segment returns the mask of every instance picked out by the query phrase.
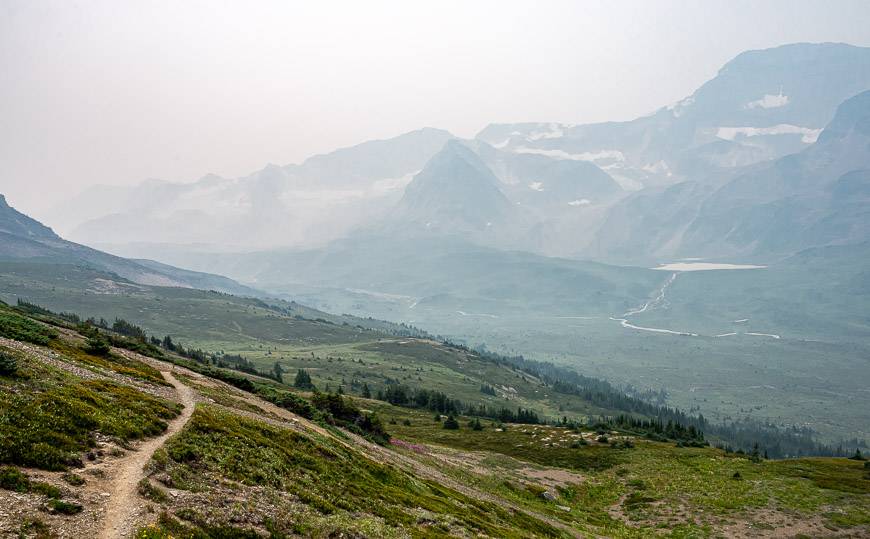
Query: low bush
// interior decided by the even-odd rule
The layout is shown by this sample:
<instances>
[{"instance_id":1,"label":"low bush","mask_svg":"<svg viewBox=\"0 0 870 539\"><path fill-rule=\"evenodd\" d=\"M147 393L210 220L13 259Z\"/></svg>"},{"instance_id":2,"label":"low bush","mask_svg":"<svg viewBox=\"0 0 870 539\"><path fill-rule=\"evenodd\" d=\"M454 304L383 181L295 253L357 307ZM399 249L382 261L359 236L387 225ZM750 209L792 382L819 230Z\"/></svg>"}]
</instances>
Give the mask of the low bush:
<instances>
[{"instance_id":1,"label":"low bush","mask_svg":"<svg viewBox=\"0 0 870 539\"><path fill-rule=\"evenodd\" d=\"M105 380L76 381L72 378L42 380L43 386L24 392L0 392L0 462L51 470L65 470L72 465L80 465L80 453L95 445L92 433L99 432L125 441L159 434L166 429L166 421L179 414L179 405L153 397L136 389Z\"/></svg>"},{"instance_id":2,"label":"low bush","mask_svg":"<svg viewBox=\"0 0 870 539\"><path fill-rule=\"evenodd\" d=\"M15 340L28 342L41 345L46 345L58 335L55 331L37 322L13 312L3 307L0 311L0 336Z\"/></svg>"},{"instance_id":3,"label":"low bush","mask_svg":"<svg viewBox=\"0 0 870 539\"><path fill-rule=\"evenodd\" d=\"M66 515L73 515L79 513L83 510L83 506L79 504L56 499L50 499L47 505L50 511Z\"/></svg>"}]
</instances>

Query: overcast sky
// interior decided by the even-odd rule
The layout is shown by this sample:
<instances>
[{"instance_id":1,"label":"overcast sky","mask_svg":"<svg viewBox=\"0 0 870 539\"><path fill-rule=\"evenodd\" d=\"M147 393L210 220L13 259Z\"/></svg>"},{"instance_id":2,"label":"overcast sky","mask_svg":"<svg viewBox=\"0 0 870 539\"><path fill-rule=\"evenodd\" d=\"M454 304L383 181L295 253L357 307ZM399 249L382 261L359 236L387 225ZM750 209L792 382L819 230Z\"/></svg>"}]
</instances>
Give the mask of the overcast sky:
<instances>
[{"instance_id":1,"label":"overcast sky","mask_svg":"<svg viewBox=\"0 0 870 539\"><path fill-rule=\"evenodd\" d=\"M0 0L0 189L14 205L44 219L47 207L93 183L130 184L152 177L188 182L210 172L229 177L247 174L269 163L288 164L322 152L374 138L385 138L424 126L440 127L469 138L490 122L538 121L589 122L637 117L688 95L740 51L799 41L837 41L870 46L870 1L674 1L600 2L462 1L336 2L242 1L78 1Z\"/></svg>"}]
</instances>

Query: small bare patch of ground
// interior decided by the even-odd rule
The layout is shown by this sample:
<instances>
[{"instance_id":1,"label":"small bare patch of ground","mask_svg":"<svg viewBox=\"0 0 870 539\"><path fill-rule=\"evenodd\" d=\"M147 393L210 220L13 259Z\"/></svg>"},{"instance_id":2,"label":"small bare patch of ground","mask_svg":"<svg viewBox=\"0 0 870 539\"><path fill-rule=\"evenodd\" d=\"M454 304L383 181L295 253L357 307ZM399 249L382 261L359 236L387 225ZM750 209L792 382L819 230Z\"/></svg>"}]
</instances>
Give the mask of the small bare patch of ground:
<instances>
[{"instance_id":1,"label":"small bare patch of ground","mask_svg":"<svg viewBox=\"0 0 870 539\"><path fill-rule=\"evenodd\" d=\"M538 469L526 467L517 472L524 477L551 488L560 487L565 487L574 484L582 483L586 478L581 475L567 470L556 468L542 469Z\"/></svg>"},{"instance_id":2,"label":"small bare patch of ground","mask_svg":"<svg viewBox=\"0 0 870 539\"><path fill-rule=\"evenodd\" d=\"M833 530L826 525L824 516L820 513L812 516L805 516L767 508L748 512L739 520L723 526L717 530L721 537L741 539L758 538L782 539L800 537L822 538L827 537L870 537L870 530L865 528L848 530L847 529Z\"/></svg>"}]
</instances>

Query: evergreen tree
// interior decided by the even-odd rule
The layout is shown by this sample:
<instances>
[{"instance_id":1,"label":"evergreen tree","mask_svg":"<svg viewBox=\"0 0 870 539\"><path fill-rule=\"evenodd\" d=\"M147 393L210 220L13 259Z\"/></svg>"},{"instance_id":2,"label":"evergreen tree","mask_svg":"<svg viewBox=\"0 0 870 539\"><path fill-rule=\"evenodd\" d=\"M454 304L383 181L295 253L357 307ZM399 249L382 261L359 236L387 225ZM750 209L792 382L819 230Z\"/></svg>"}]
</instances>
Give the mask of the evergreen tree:
<instances>
[{"instance_id":1,"label":"evergreen tree","mask_svg":"<svg viewBox=\"0 0 870 539\"><path fill-rule=\"evenodd\" d=\"M85 351L92 355L105 356L109 354L110 350L109 344L103 336L97 333L87 339L85 347Z\"/></svg>"},{"instance_id":2,"label":"evergreen tree","mask_svg":"<svg viewBox=\"0 0 870 539\"><path fill-rule=\"evenodd\" d=\"M457 430L460 426L458 422L452 415L448 415L447 419L444 421L443 426L444 429L453 430Z\"/></svg>"},{"instance_id":3,"label":"evergreen tree","mask_svg":"<svg viewBox=\"0 0 870 539\"><path fill-rule=\"evenodd\" d=\"M16 358L10 355L5 354L0 351L0 375L7 376L14 375L17 371L18 364Z\"/></svg>"},{"instance_id":4,"label":"evergreen tree","mask_svg":"<svg viewBox=\"0 0 870 539\"><path fill-rule=\"evenodd\" d=\"M364 383L361 396L364 398L370 398L372 397L370 389L366 382Z\"/></svg>"},{"instance_id":5,"label":"evergreen tree","mask_svg":"<svg viewBox=\"0 0 870 539\"><path fill-rule=\"evenodd\" d=\"M296 375L293 386L299 389L312 390L316 389L315 388L309 374L303 369L299 369Z\"/></svg>"},{"instance_id":6,"label":"evergreen tree","mask_svg":"<svg viewBox=\"0 0 870 539\"><path fill-rule=\"evenodd\" d=\"M276 361L273 366L272 371L272 375L274 379L280 383L283 383L283 377L284 371L279 362Z\"/></svg>"}]
</instances>

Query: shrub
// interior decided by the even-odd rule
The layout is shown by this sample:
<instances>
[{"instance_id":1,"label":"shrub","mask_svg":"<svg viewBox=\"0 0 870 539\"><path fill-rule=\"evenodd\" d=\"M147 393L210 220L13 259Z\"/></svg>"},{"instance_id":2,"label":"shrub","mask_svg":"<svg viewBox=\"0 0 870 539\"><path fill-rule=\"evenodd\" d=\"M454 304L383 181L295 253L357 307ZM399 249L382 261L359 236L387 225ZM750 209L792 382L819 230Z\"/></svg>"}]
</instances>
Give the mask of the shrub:
<instances>
[{"instance_id":1,"label":"shrub","mask_svg":"<svg viewBox=\"0 0 870 539\"><path fill-rule=\"evenodd\" d=\"M18 368L18 364L17 360L14 356L7 354L3 352L0 352L0 376L11 376L16 374Z\"/></svg>"},{"instance_id":2,"label":"shrub","mask_svg":"<svg viewBox=\"0 0 870 539\"><path fill-rule=\"evenodd\" d=\"M36 493L41 494L49 498L58 499L62 496L60 490L56 487L47 483L41 482L31 482L30 487L30 491Z\"/></svg>"},{"instance_id":3,"label":"shrub","mask_svg":"<svg viewBox=\"0 0 870 539\"><path fill-rule=\"evenodd\" d=\"M50 511L51 511L66 515L71 515L76 514L82 511L83 507L77 503L67 502L56 499L51 499L47 504Z\"/></svg>"},{"instance_id":4,"label":"shrub","mask_svg":"<svg viewBox=\"0 0 870 539\"><path fill-rule=\"evenodd\" d=\"M66 473L61 476L64 481L69 484L73 486L81 486L85 484L85 480L80 476L76 474L72 473Z\"/></svg>"},{"instance_id":5,"label":"shrub","mask_svg":"<svg viewBox=\"0 0 870 539\"><path fill-rule=\"evenodd\" d=\"M29 342L41 345L46 345L57 335L54 331L39 323L17 314L4 310L0 310L0 336L15 340Z\"/></svg>"},{"instance_id":6,"label":"shrub","mask_svg":"<svg viewBox=\"0 0 870 539\"><path fill-rule=\"evenodd\" d=\"M28 477L16 468L9 466L0 468L0 488L17 492L23 493L28 491L30 487L30 482Z\"/></svg>"},{"instance_id":7,"label":"shrub","mask_svg":"<svg viewBox=\"0 0 870 539\"><path fill-rule=\"evenodd\" d=\"M443 428L450 430L457 430L460 426L457 420L450 414L443 423Z\"/></svg>"},{"instance_id":8,"label":"shrub","mask_svg":"<svg viewBox=\"0 0 870 539\"><path fill-rule=\"evenodd\" d=\"M8 466L0 468L0 488L20 493L28 493L28 492L40 494L52 499L56 499L60 498L61 494L60 490L56 487L47 483L31 481L28 476L16 468Z\"/></svg>"},{"instance_id":9,"label":"shrub","mask_svg":"<svg viewBox=\"0 0 870 539\"><path fill-rule=\"evenodd\" d=\"M22 524L20 530L20 536L27 536L34 535L38 538L53 537L50 533L50 528L43 522L39 519L35 518L26 518Z\"/></svg>"},{"instance_id":10,"label":"shrub","mask_svg":"<svg viewBox=\"0 0 870 539\"><path fill-rule=\"evenodd\" d=\"M108 341L99 334L95 334L87 339L85 347L85 351L90 354L98 356L106 356L109 354L110 348Z\"/></svg>"},{"instance_id":11,"label":"shrub","mask_svg":"<svg viewBox=\"0 0 870 539\"><path fill-rule=\"evenodd\" d=\"M158 503L162 503L168 501L168 495L161 489L153 485L147 478L143 478L138 484L137 490L139 494L148 499Z\"/></svg>"}]
</instances>

